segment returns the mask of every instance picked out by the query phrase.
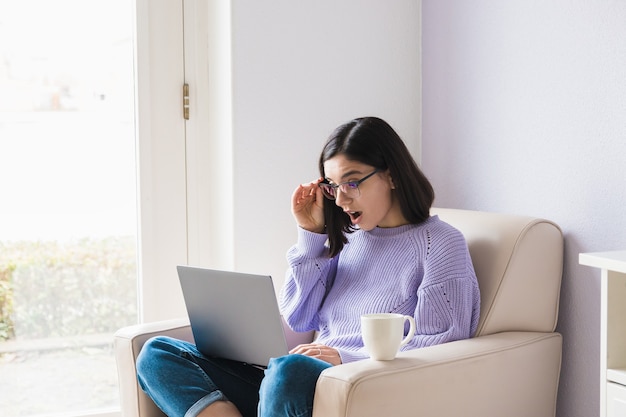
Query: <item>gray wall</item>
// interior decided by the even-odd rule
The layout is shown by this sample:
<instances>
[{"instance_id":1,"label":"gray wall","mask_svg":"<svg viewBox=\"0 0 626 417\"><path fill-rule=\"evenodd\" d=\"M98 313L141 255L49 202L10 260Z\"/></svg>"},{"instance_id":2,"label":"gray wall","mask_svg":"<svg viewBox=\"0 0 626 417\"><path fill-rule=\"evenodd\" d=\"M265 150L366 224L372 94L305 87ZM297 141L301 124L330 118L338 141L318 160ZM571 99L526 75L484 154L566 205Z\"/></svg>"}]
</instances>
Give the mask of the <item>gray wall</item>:
<instances>
[{"instance_id":1,"label":"gray wall","mask_svg":"<svg viewBox=\"0 0 626 417\"><path fill-rule=\"evenodd\" d=\"M565 236L565 263L558 330L564 335L564 353L557 415L561 417L591 417L599 415L599 271L578 265L578 253L626 249L626 172L626 2L604 0L498 1L424 0L422 4L423 118L422 166L434 184L437 194L436 205L443 206L535 215L555 220L562 228Z\"/></svg>"}]
</instances>

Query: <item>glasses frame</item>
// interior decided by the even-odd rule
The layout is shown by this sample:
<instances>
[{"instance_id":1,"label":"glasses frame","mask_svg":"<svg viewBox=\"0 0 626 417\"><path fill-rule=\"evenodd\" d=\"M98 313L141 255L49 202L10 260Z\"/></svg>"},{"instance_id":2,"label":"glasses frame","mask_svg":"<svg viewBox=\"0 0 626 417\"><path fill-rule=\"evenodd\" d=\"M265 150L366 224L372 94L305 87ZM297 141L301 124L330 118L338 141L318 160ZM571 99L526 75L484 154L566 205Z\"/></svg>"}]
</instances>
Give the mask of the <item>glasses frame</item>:
<instances>
[{"instance_id":1,"label":"glasses frame","mask_svg":"<svg viewBox=\"0 0 626 417\"><path fill-rule=\"evenodd\" d=\"M356 198L360 197L360 192L359 185L380 171L379 169L375 169L373 172L367 175L361 179L356 181L347 181L342 183L336 184L330 184L325 178L324 182L319 183L318 185L322 190L325 197L330 200L336 200L338 191L341 191L342 193L350 198ZM355 196L350 196L348 195L351 190L355 190L359 194ZM334 195L331 195L328 190L329 187L334 191ZM344 191L347 186L351 187Z\"/></svg>"}]
</instances>

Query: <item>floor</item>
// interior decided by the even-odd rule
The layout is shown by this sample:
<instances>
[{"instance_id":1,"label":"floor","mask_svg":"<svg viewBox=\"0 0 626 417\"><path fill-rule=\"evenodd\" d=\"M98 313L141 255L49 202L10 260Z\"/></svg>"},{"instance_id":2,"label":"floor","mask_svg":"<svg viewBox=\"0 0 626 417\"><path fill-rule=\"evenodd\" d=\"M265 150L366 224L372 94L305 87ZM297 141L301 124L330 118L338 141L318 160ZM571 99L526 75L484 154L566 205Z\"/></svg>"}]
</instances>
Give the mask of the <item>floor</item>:
<instances>
[{"instance_id":1,"label":"floor","mask_svg":"<svg viewBox=\"0 0 626 417\"><path fill-rule=\"evenodd\" d=\"M47 416L56 414L117 407L119 403L115 362L111 345L64 349L30 350L0 353L0 408L3 417Z\"/></svg>"}]
</instances>

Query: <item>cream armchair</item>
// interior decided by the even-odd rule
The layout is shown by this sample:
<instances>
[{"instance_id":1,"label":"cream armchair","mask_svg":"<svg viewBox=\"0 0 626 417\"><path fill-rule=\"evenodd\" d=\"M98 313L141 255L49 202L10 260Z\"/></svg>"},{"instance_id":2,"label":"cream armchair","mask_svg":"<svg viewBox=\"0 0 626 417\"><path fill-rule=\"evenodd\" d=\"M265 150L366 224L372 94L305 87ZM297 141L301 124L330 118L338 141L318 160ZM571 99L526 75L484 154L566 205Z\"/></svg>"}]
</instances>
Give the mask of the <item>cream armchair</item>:
<instances>
[{"instance_id":1,"label":"cream armchair","mask_svg":"<svg viewBox=\"0 0 626 417\"><path fill-rule=\"evenodd\" d=\"M368 360L332 367L323 372L317 383L314 404L314 417L446 416L483 417L554 417L561 362L562 338L555 330L557 320L562 269L563 239L559 227L550 221L522 216L440 208L431 211L461 231L467 240L481 290L481 318L475 338L400 353L395 361L379 362ZM145 341L152 336L165 334L187 340L193 340L187 320L176 320L128 327L116 332L115 346L121 393L123 417L155 417L164 415L138 387L135 373L135 359Z\"/></svg>"}]
</instances>

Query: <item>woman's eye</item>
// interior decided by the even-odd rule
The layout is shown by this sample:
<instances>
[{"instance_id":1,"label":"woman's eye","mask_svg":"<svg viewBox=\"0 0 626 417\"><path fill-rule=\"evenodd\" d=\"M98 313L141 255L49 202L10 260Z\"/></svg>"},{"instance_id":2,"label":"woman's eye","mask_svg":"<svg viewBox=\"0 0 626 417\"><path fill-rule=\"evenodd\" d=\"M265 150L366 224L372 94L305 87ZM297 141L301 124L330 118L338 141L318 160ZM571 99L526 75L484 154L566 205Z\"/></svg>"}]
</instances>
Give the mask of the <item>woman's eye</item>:
<instances>
[{"instance_id":1,"label":"woman's eye","mask_svg":"<svg viewBox=\"0 0 626 417\"><path fill-rule=\"evenodd\" d=\"M349 182L345 184L347 185L346 186L351 189L356 189L358 186L357 182Z\"/></svg>"}]
</instances>

